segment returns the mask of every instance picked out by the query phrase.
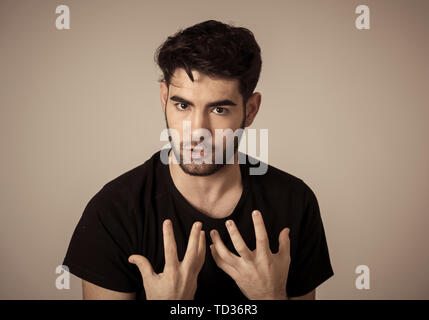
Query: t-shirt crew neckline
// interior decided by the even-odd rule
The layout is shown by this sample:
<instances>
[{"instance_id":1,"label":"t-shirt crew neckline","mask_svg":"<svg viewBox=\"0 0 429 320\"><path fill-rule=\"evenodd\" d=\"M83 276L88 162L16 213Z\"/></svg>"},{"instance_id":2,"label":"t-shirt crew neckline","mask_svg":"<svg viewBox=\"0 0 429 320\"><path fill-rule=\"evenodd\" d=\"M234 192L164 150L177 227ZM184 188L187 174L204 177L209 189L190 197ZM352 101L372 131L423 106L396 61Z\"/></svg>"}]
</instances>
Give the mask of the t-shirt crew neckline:
<instances>
[{"instance_id":1,"label":"t-shirt crew neckline","mask_svg":"<svg viewBox=\"0 0 429 320\"><path fill-rule=\"evenodd\" d=\"M203 213L196 208L190 203L188 201L177 188L172 178L170 171L169 165L166 165L159 161L159 164L164 175L165 179L168 189L172 194L179 202L185 210L187 212L193 216L199 221L212 226L216 225L223 224L230 219L234 220L241 210L248 196L248 191L249 181L247 173L245 164L239 164L241 174L242 188L242 193L240 198L235 207L231 213L225 217L221 218L217 218L211 217ZM171 149L170 147L168 154L170 153ZM247 161L247 154L246 156L246 163Z\"/></svg>"}]
</instances>

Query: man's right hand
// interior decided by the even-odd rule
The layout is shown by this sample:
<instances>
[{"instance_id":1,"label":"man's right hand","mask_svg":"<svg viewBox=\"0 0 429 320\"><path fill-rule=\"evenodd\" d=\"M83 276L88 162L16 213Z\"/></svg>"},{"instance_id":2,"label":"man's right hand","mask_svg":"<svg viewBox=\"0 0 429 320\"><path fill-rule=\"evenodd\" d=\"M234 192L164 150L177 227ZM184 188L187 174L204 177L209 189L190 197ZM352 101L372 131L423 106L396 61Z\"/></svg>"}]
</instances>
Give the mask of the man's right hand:
<instances>
[{"instance_id":1,"label":"man's right hand","mask_svg":"<svg viewBox=\"0 0 429 320\"><path fill-rule=\"evenodd\" d=\"M189 238L187 249L183 260L178 262L177 249L171 220L168 219L163 222L163 237L165 257L165 266L163 272L159 274L155 273L149 260L144 256L135 254L130 256L128 261L137 265L142 277L147 300L193 300L197 287L197 277L204 263L206 247L205 231L201 230L202 222L194 222Z\"/></svg>"}]
</instances>

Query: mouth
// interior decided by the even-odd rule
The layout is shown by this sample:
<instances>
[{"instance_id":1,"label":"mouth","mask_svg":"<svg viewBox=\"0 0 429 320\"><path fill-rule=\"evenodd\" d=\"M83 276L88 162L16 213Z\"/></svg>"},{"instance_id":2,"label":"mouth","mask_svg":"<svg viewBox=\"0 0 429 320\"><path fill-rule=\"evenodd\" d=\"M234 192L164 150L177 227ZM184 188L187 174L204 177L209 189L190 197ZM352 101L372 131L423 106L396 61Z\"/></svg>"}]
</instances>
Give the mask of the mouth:
<instances>
[{"instance_id":1,"label":"mouth","mask_svg":"<svg viewBox=\"0 0 429 320\"><path fill-rule=\"evenodd\" d=\"M198 159L203 158L205 153L204 152L204 148L188 148L184 149L184 152L189 153L190 151L192 159Z\"/></svg>"},{"instance_id":2,"label":"mouth","mask_svg":"<svg viewBox=\"0 0 429 320\"><path fill-rule=\"evenodd\" d=\"M191 150L192 158L203 158L204 156L204 148L192 148Z\"/></svg>"}]
</instances>

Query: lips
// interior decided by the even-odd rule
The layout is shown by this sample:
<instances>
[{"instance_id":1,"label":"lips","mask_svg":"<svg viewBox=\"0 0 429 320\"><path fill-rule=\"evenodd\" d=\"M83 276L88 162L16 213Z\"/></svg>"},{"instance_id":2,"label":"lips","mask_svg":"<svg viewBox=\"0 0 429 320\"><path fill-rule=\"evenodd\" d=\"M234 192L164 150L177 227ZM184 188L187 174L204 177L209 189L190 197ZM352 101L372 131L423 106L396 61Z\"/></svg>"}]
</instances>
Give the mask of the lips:
<instances>
[{"instance_id":1,"label":"lips","mask_svg":"<svg viewBox=\"0 0 429 320\"><path fill-rule=\"evenodd\" d=\"M182 147L183 153L192 158L190 159L200 159L205 157L205 153L204 151L206 147L208 150L212 147L208 145L202 145L204 146L199 145L189 146L191 145L186 146L185 143Z\"/></svg>"},{"instance_id":2,"label":"lips","mask_svg":"<svg viewBox=\"0 0 429 320\"><path fill-rule=\"evenodd\" d=\"M204 155L204 149L202 148L193 148L191 149L192 157L194 158L203 157Z\"/></svg>"},{"instance_id":3,"label":"lips","mask_svg":"<svg viewBox=\"0 0 429 320\"><path fill-rule=\"evenodd\" d=\"M193 148L185 148L184 151L186 153L190 152L193 159L194 158L203 158L204 156L204 148L202 147L195 147Z\"/></svg>"}]
</instances>

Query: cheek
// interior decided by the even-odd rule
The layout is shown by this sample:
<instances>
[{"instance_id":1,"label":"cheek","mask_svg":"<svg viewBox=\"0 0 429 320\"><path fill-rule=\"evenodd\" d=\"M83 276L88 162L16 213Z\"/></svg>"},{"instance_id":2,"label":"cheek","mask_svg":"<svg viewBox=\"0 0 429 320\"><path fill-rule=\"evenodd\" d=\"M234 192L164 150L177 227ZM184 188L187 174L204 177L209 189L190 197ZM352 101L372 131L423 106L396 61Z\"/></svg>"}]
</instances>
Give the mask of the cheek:
<instances>
[{"instance_id":1,"label":"cheek","mask_svg":"<svg viewBox=\"0 0 429 320\"><path fill-rule=\"evenodd\" d=\"M173 141L174 145L179 146L181 141L182 141L182 131L183 133L182 119L180 119L180 115L174 110L175 106L167 105L166 113L167 121L170 132L171 137L170 137Z\"/></svg>"},{"instance_id":2,"label":"cheek","mask_svg":"<svg viewBox=\"0 0 429 320\"><path fill-rule=\"evenodd\" d=\"M236 113L231 113L230 115L222 117L218 116L214 118L212 124L213 128L220 129L230 129L234 131L239 128L240 128L243 120L243 114L239 112L234 112Z\"/></svg>"},{"instance_id":3,"label":"cheek","mask_svg":"<svg viewBox=\"0 0 429 320\"><path fill-rule=\"evenodd\" d=\"M184 119L182 113L178 112L175 110L175 106L171 105L168 105L167 108L166 114L169 127L181 131L183 126L182 124Z\"/></svg>"}]
</instances>

